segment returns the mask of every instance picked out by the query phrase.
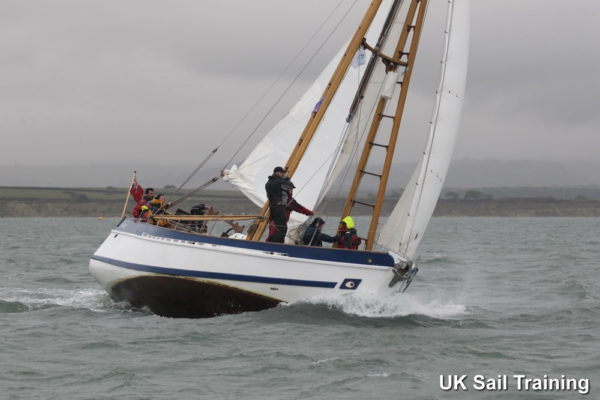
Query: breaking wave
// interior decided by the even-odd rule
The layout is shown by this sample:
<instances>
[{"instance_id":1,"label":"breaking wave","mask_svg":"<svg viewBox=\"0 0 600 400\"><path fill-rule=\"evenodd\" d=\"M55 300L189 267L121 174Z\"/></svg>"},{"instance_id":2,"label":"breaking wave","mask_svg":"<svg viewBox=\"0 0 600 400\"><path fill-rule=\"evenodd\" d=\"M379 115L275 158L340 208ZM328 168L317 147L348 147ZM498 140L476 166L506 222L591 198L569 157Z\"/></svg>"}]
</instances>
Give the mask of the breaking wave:
<instances>
[{"instance_id":1,"label":"breaking wave","mask_svg":"<svg viewBox=\"0 0 600 400\"><path fill-rule=\"evenodd\" d=\"M462 304L456 304L448 299L434 298L425 298L422 296L409 293L396 293L384 296L378 295L361 295L353 293L340 296L331 296L315 297L302 303L306 304L323 305L350 315L371 318L387 318L404 317L412 315L421 315L439 319L454 319L465 315L469 313L466 306Z\"/></svg>"},{"instance_id":2,"label":"breaking wave","mask_svg":"<svg viewBox=\"0 0 600 400\"><path fill-rule=\"evenodd\" d=\"M5 306L0 308L0 312L22 312L43 309L53 307L64 307L84 309L88 309L92 311L105 311L108 309L105 301L106 295L104 291L90 288L72 289L38 288L31 289L19 288L2 288L0 291L0 303Z\"/></svg>"}]
</instances>

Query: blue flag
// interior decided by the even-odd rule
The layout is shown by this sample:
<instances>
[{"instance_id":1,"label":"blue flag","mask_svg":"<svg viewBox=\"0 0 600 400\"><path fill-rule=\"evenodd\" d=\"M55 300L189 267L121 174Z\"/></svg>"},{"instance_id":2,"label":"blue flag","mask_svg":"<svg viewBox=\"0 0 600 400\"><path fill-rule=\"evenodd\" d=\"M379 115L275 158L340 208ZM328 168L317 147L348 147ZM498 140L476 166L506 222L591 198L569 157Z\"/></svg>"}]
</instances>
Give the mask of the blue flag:
<instances>
[{"instance_id":1,"label":"blue flag","mask_svg":"<svg viewBox=\"0 0 600 400\"><path fill-rule=\"evenodd\" d=\"M363 46L361 46L355 56L352 62L352 67L356 68L361 65L365 64L366 60L366 56L365 49Z\"/></svg>"}]
</instances>

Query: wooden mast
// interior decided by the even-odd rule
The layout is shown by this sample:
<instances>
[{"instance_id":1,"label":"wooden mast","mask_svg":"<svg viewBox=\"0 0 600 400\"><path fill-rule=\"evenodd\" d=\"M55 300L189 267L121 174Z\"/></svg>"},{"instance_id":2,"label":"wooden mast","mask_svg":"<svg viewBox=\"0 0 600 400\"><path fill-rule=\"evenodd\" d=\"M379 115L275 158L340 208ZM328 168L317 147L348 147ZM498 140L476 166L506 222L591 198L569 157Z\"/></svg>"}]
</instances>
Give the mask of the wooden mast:
<instances>
[{"instance_id":1,"label":"wooden mast","mask_svg":"<svg viewBox=\"0 0 600 400\"><path fill-rule=\"evenodd\" d=\"M286 164L287 175L291 178L296 170L314 135L324 115L340 85L347 70L351 64L353 57L360 47L365 36L383 0L373 0L366 12L359 26L351 40L348 46L319 101L321 103L312 114L307 123ZM267 201L263 207L260 214L266 218L259 223L253 233L248 235L248 240L259 240L267 227L269 212L269 202Z\"/></svg>"},{"instance_id":2,"label":"wooden mast","mask_svg":"<svg viewBox=\"0 0 600 400\"><path fill-rule=\"evenodd\" d=\"M382 60L386 60L388 66L387 71L396 71L399 66L405 67L404 76L401 85L401 90L394 115L385 115L384 112L387 102L386 98L380 97L363 149L352 184L347 197L342 218L351 214L352 209L355 204L361 204L372 207L372 216L365 246L366 250L372 250L385 192L403 113L418 47L427 6L427 0L412 0L408 11L403 30L394 53L391 57L382 55ZM365 174L376 176L380 179L376 200L374 204L363 203L356 200L361 180ZM372 150L375 146L385 148L386 156L381 174L376 174L365 170ZM393 123L387 145L376 143L375 141L381 122L383 118L391 118ZM408 53L404 52L412 30L412 36ZM402 61L405 56L407 61Z\"/></svg>"}]
</instances>

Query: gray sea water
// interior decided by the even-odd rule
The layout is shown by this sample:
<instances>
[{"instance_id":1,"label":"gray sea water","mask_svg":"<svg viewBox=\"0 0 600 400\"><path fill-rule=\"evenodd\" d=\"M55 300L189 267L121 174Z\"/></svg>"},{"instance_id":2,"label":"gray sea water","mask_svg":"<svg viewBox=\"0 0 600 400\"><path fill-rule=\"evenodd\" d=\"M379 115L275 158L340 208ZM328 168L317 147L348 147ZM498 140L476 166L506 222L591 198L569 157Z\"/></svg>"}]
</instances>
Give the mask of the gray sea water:
<instances>
[{"instance_id":1,"label":"gray sea water","mask_svg":"<svg viewBox=\"0 0 600 400\"><path fill-rule=\"evenodd\" d=\"M422 245L419 275L407 293L385 298L347 298L287 305L264 311L199 320L162 318L112 302L88 273L88 259L116 221L83 219L0 219L0 399L472 399L572 399L583 396L576 390L518 390L513 374L536 378L590 379L587 398L600 399L600 219L570 218L434 218ZM507 375L508 390L475 390L473 378L478 374L488 378ZM466 391L445 391L440 388L440 375L465 374Z\"/></svg>"}]
</instances>

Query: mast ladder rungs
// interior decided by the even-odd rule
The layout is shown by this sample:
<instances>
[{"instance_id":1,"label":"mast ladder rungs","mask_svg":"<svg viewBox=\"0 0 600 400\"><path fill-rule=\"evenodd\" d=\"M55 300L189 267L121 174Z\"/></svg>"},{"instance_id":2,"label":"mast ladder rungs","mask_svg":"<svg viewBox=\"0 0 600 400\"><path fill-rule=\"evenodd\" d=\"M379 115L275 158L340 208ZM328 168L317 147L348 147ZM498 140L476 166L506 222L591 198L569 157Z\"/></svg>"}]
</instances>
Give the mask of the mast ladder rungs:
<instances>
[{"instance_id":1,"label":"mast ladder rungs","mask_svg":"<svg viewBox=\"0 0 600 400\"><path fill-rule=\"evenodd\" d=\"M369 142L370 145L373 146L382 147L387 149L389 146L390 145L385 145L373 142Z\"/></svg>"},{"instance_id":2,"label":"mast ladder rungs","mask_svg":"<svg viewBox=\"0 0 600 400\"><path fill-rule=\"evenodd\" d=\"M392 115L382 114L380 114L380 117L383 118L388 118L393 119L396 117Z\"/></svg>"},{"instance_id":3,"label":"mast ladder rungs","mask_svg":"<svg viewBox=\"0 0 600 400\"><path fill-rule=\"evenodd\" d=\"M376 205L362 202L356 200L352 200L352 203L357 204L358 204L374 208L375 206Z\"/></svg>"},{"instance_id":4,"label":"mast ladder rungs","mask_svg":"<svg viewBox=\"0 0 600 400\"><path fill-rule=\"evenodd\" d=\"M380 178L383 176L381 174L377 174L363 170L359 171L364 174L370 175L373 176Z\"/></svg>"}]
</instances>

